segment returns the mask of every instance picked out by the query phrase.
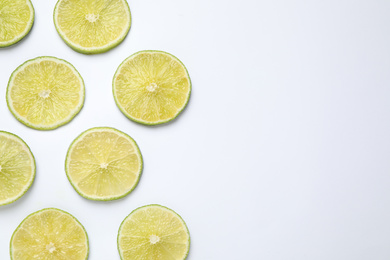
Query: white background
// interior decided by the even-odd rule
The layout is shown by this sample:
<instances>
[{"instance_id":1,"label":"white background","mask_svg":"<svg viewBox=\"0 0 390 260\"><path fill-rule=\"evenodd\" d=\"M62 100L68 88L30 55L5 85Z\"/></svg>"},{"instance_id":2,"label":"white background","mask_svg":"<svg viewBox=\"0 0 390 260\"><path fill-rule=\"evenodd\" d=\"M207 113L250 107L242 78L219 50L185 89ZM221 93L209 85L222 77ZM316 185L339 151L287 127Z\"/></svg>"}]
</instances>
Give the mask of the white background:
<instances>
[{"instance_id":1,"label":"white background","mask_svg":"<svg viewBox=\"0 0 390 260\"><path fill-rule=\"evenodd\" d=\"M14 230L28 214L46 207L58 207L76 216L85 227L90 237L90 260L119 259L116 244L117 231L121 222L134 208L155 202L172 208L184 218L191 232L192 243L188 259L227 260L252 259L277 260L390 260L390 58L390 2L386 0L246 0L239 1L207 0L129 0L133 21L129 35L122 44L108 53L90 56L77 53L65 45L56 32L52 19L55 0L33 0L36 16L34 27L25 40L15 46L0 50L0 128L18 135L28 143L37 160L37 175L34 184L21 200L0 208L0 259L9 259L9 241ZM119 64L132 53L146 49L162 50L175 54L186 66L193 81L193 92L187 109L172 123L158 127L146 127L128 120L115 105L111 90L112 77ZM145 167L138 187L125 199L107 203L89 201L79 196L69 184L64 171L64 162L67 149L74 138L84 130L98 126L111 126L128 133L137 141L144 157ZM26 60L44 55L50 55L65 59L73 64L84 78L86 85L86 98L84 107L76 118L67 125L53 131L39 131L27 128L16 120L7 109L5 95L8 79L13 70Z\"/></svg>"}]
</instances>

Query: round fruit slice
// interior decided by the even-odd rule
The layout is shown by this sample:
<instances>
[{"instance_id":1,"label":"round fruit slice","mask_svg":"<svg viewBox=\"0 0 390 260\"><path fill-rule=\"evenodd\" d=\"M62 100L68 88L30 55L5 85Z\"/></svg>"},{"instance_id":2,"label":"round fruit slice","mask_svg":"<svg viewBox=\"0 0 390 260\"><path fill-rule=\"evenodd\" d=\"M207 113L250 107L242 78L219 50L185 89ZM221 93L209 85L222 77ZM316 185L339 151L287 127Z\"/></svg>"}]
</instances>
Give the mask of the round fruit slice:
<instances>
[{"instance_id":1,"label":"round fruit slice","mask_svg":"<svg viewBox=\"0 0 390 260\"><path fill-rule=\"evenodd\" d=\"M128 135L116 129L105 127L89 129L76 138L69 148L66 159L65 167L68 179L76 191L85 198L93 200L113 200L121 198L130 193L137 186L143 167L143 162L141 153L135 141Z\"/></svg>"},{"instance_id":2,"label":"round fruit slice","mask_svg":"<svg viewBox=\"0 0 390 260\"><path fill-rule=\"evenodd\" d=\"M0 131L0 206L12 203L24 195L32 184L35 177L36 166L34 157L26 143L19 137L8 132Z\"/></svg>"},{"instance_id":3,"label":"round fruit slice","mask_svg":"<svg viewBox=\"0 0 390 260\"><path fill-rule=\"evenodd\" d=\"M30 31L32 27L34 20L34 9L32 4L30 0L2 0L0 3L0 47L5 47L9 46L18 42L26 36Z\"/></svg>"},{"instance_id":4,"label":"round fruit slice","mask_svg":"<svg viewBox=\"0 0 390 260\"><path fill-rule=\"evenodd\" d=\"M89 249L88 238L87 234L84 228L78 220L70 214L61 210L53 208L48 208L36 212L26 217L13 233L10 244L10 250L11 260L40 259L61 259L84 260L88 258Z\"/></svg>"},{"instance_id":5,"label":"round fruit slice","mask_svg":"<svg viewBox=\"0 0 390 260\"><path fill-rule=\"evenodd\" d=\"M174 56L165 52L157 51L142 51L132 55L123 62L116 71L113 81L113 90L114 98L118 107L128 118L141 124L154 125L165 123L176 118L185 107L189 99L191 90L191 83L189 75L184 65Z\"/></svg>"},{"instance_id":6,"label":"round fruit slice","mask_svg":"<svg viewBox=\"0 0 390 260\"><path fill-rule=\"evenodd\" d=\"M119 229L118 238L118 248L120 256L122 260L152 259L167 260L182 260L187 258L190 246L190 237L188 229L182 218L172 210L159 205L148 205L134 210L122 223Z\"/></svg>"},{"instance_id":7,"label":"round fruit slice","mask_svg":"<svg viewBox=\"0 0 390 260\"><path fill-rule=\"evenodd\" d=\"M49 130L54 129L67 123L72 120L81 109L84 103L85 89L83 80L75 68L69 63L63 60L52 57L40 57L27 61L16 69L12 74L9 81L7 91L7 100L8 106L13 115L22 123L32 128L43 130Z\"/></svg>"},{"instance_id":8,"label":"round fruit slice","mask_svg":"<svg viewBox=\"0 0 390 260\"><path fill-rule=\"evenodd\" d=\"M63 40L72 48L76 51L87 54L92 54L105 52L115 47L122 42L128 33L131 25L131 15L128 3L124 0L59 0L56 5L54 12L54 21L57 31Z\"/></svg>"}]
</instances>

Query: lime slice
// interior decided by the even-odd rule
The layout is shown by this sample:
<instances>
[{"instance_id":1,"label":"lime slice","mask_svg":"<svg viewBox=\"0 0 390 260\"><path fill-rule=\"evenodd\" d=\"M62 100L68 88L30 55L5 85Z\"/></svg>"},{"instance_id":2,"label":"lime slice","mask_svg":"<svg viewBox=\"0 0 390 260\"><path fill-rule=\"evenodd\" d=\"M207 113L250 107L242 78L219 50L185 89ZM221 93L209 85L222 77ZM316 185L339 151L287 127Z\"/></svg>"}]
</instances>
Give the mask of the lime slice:
<instances>
[{"instance_id":1,"label":"lime slice","mask_svg":"<svg viewBox=\"0 0 390 260\"><path fill-rule=\"evenodd\" d=\"M191 83L189 75L184 65L175 57L169 53L158 51L141 51L130 56L120 65L115 74L113 81L113 92L116 103L120 110L130 119L139 123L149 125L155 125L165 123L176 118L185 107L189 99L191 90Z\"/></svg>"},{"instance_id":2,"label":"lime slice","mask_svg":"<svg viewBox=\"0 0 390 260\"><path fill-rule=\"evenodd\" d=\"M143 167L143 162L141 153L135 141L128 135L116 129L105 127L88 129L74 140L69 149L67 154L65 166L68 179L76 191L85 198L93 200L113 200L121 198L130 193L137 186Z\"/></svg>"},{"instance_id":3,"label":"lime slice","mask_svg":"<svg viewBox=\"0 0 390 260\"><path fill-rule=\"evenodd\" d=\"M131 25L131 15L128 3L124 0L59 0L56 5L54 12L54 21L56 29L60 36L70 47L76 51L87 54L92 54L105 52L115 47L122 42L128 33Z\"/></svg>"},{"instance_id":4,"label":"lime slice","mask_svg":"<svg viewBox=\"0 0 390 260\"><path fill-rule=\"evenodd\" d=\"M32 4L30 0L0 0L0 47L6 47L14 44L18 42L26 36L30 31L32 27L34 20L34 9Z\"/></svg>"},{"instance_id":5,"label":"lime slice","mask_svg":"<svg viewBox=\"0 0 390 260\"><path fill-rule=\"evenodd\" d=\"M8 106L13 115L22 123L32 128L43 130L49 130L54 129L67 123L72 120L81 109L84 102L85 89L83 80L75 68L69 63L63 60L52 57L40 57L27 61L16 69L12 74L9 81L7 91L7 100Z\"/></svg>"},{"instance_id":6,"label":"lime slice","mask_svg":"<svg viewBox=\"0 0 390 260\"><path fill-rule=\"evenodd\" d=\"M12 203L24 195L32 184L35 177L36 168L34 157L26 143L19 137L8 132L0 131L0 206Z\"/></svg>"},{"instance_id":7,"label":"lime slice","mask_svg":"<svg viewBox=\"0 0 390 260\"><path fill-rule=\"evenodd\" d=\"M122 223L119 229L118 238L118 248L120 256L122 260L150 259L169 260L181 260L186 259L189 251L190 243L190 237L188 229L182 218L172 210L159 205L148 205L134 210Z\"/></svg>"},{"instance_id":8,"label":"lime slice","mask_svg":"<svg viewBox=\"0 0 390 260\"><path fill-rule=\"evenodd\" d=\"M87 232L78 220L70 214L61 210L53 208L48 208L36 212L26 217L13 233L10 244L10 250L11 260L17 260L38 259L45 260L52 259L65 260L69 259L76 260L84 260L88 258L89 249Z\"/></svg>"}]
</instances>

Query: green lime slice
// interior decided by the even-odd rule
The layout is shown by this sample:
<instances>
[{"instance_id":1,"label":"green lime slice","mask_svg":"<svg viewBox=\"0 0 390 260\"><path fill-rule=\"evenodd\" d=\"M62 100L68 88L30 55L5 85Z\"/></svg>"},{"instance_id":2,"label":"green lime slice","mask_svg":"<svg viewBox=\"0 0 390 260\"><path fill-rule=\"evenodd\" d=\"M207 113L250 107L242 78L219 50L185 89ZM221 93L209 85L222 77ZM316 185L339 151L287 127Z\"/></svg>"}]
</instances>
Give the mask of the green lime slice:
<instances>
[{"instance_id":1,"label":"green lime slice","mask_svg":"<svg viewBox=\"0 0 390 260\"><path fill-rule=\"evenodd\" d=\"M34 20L34 9L32 4L30 0L0 0L0 48L9 46L14 44L18 42L24 38L30 31L32 27Z\"/></svg>"},{"instance_id":2,"label":"green lime slice","mask_svg":"<svg viewBox=\"0 0 390 260\"><path fill-rule=\"evenodd\" d=\"M118 248L120 256L122 260L148 259L171 260L184 260L188 256L190 245L190 237L188 229L183 219L171 209L158 205L148 205L136 209L127 216L122 223L119 229L118 236Z\"/></svg>"},{"instance_id":3,"label":"green lime slice","mask_svg":"<svg viewBox=\"0 0 390 260\"><path fill-rule=\"evenodd\" d=\"M170 121L177 117L186 106L189 100L191 91L191 81L188 73L182 62L171 54L160 51L141 51L127 58L118 68L113 79L113 94L117 105L122 112L130 119L141 124L154 125L165 123Z\"/></svg>"},{"instance_id":4,"label":"green lime slice","mask_svg":"<svg viewBox=\"0 0 390 260\"><path fill-rule=\"evenodd\" d=\"M74 140L69 149L67 154L65 166L68 179L76 191L82 196L87 199L104 201L118 199L123 197L130 193L137 185L143 168L143 160L139 149L135 141L128 135L116 129L107 127L101 127L87 130Z\"/></svg>"},{"instance_id":5,"label":"green lime slice","mask_svg":"<svg viewBox=\"0 0 390 260\"><path fill-rule=\"evenodd\" d=\"M126 0L63 0L59 0L56 5L54 12L54 21L57 31L62 39L73 49L81 53L89 54L93 54L105 52L115 47L121 43L129 32L131 24L131 16L130 9Z\"/></svg>"},{"instance_id":6,"label":"green lime slice","mask_svg":"<svg viewBox=\"0 0 390 260\"><path fill-rule=\"evenodd\" d=\"M69 63L63 60L52 57L39 57L28 61L17 68L12 74L9 81L7 91L7 101L9 109L16 118L25 125L35 129L44 130L49 130L57 128L71 121L80 111L84 103L85 89L83 79L74 67Z\"/></svg>"},{"instance_id":7,"label":"green lime slice","mask_svg":"<svg viewBox=\"0 0 390 260\"><path fill-rule=\"evenodd\" d=\"M36 167L34 157L26 143L19 137L8 132L0 131L0 206L12 203L24 195L33 183L35 177Z\"/></svg>"},{"instance_id":8,"label":"green lime slice","mask_svg":"<svg viewBox=\"0 0 390 260\"><path fill-rule=\"evenodd\" d=\"M11 260L39 259L84 260L88 259L89 247L88 237L84 228L76 218L67 212L54 208L47 208L31 214L24 219L14 232L10 244L10 250Z\"/></svg>"}]
</instances>

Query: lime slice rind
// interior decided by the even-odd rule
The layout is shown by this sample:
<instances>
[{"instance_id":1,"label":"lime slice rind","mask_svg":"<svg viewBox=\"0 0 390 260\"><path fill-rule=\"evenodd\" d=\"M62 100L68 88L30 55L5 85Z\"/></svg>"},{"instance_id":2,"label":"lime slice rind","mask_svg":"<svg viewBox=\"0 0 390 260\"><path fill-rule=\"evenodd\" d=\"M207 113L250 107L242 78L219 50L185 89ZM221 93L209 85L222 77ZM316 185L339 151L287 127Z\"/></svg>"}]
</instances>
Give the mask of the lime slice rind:
<instances>
[{"instance_id":1,"label":"lime slice rind","mask_svg":"<svg viewBox=\"0 0 390 260\"><path fill-rule=\"evenodd\" d=\"M22 40L28 35L32 28L34 23L35 17L35 11L33 6L31 2L31 0L26 0L27 5L30 7L30 13L31 17L27 24L26 23L26 27L24 31L11 40L3 42L0 42L0 48L4 48L9 47L18 43Z\"/></svg>"},{"instance_id":2,"label":"lime slice rind","mask_svg":"<svg viewBox=\"0 0 390 260\"><path fill-rule=\"evenodd\" d=\"M183 260L187 258L190 250L191 239L189 230L186 223L185 222L181 216L173 210L167 207L157 204L152 204L148 205L142 206L134 210L122 221L118 231L117 240L117 246L118 250L121 260L129 260L131 259L126 259L123 255L123 253L130 249L122 249L120 245L121 237L122 237L122 232L123 228L127 221L132 221L131 218L132 217L134 213L136 213L141 210L150 208L155 207L159 209L164 210L171 214L179 220L180 220L188 237L187 244L187 248L185 254L183 254L182 258L176 260ZM164 260L166 259L161 259Z\"/></svg>"},{"instance_id":3,"label":"lime slice rind","mask_svg":"<svg viewBox=\"0 0 390 260\"><path fill-rule=\"evenodd\" d=\"M64 0L58 0L55 7L53 14L53 18L56 30L64 42L71 48L75 51L80 53L89 55L93 54L97 54L104 53L116 47L124 41L127 36L129 32L131 27L132 19L130 8L128 2L125 0L123 1L126 7L126 11L129 18L129 21L127 26L123 31L120 36L113 41L105 45L97 47L84 47L76 43L71 41L60 28L58 21L58 12L59 4Z\"/></svg>"},{"instance_id":4,"label":"lime slice rind","mask_svg":"<svg viewBox=\"0 0 390 260\"><path fill-rule=\"evenodd\" d=\"M66 158L65 163L65 170L68 180L76 192L81 196L86 199L97 201L109 201L122 199L128 195L137 187L141 177L143 170L143 158L138 145L134 139L127 134L114 128L108 127L94 127L83 132L73 141L69 147ZM126 192L116 196L104 197L91 196L80 190L77 186L72 179L69 172L70 172L69 168L71 160L70 158L73 150L75 148L75 144L81 140L87 135L95 131L97 132L102 131L110 131L115 133L125 138L135 145L133 146L139 159L139 171L136 180L131 188L126 191Z\"/></svg>"},{"instance_id":5,"label":"lime slice rind","mask_svg":"<svg viewBox=\"0 0 390 260\"><path fill-rule=\"evenodd\" d=\"M67 124L75 118L79 113L84 106L85 96L85 84L83 78L77 70L72 64L65 60L56 57L50 56L41 56L26 61L15 69L11 75L8 84L6 92L6 97L7 105L10 111L17 120L23 124L31 128L38 130L53 130ZM50 60L58 63L62 63L72 70L73 73L77 76L80 81L81 88L79 93L81 98L80 98L78 106L71 110L68 117L63 119L59 121L55 124L47 126L48 125L39 125L31 123L23 117L18 114L13 107L11 103L12 98L10 90L16 75L26 67L31 64L37 62L44 60Z\"/></svg>"},{"instance_id":6,"label":"lime slice rind","mask_svg":"<svg viewBox=\"0 0 390 260\"><path fill-rule=\"evenodd\" d=\"M35 158L29 147L23 139L22 139L18 136L9 132L3 131L0 130L0 136L4 134L7 138L11 138L17 142L21 143L23 146L23 148L27 150L32 164L31 167L33 168L33 172L29 180L25 186L24 189L21 190L19 194L7 200L0 202L0 206L3 206L8 205L16 201L25 195L32 185L35 179L36 173L36 165Z\"/></svg>"},{"instance_id":7,"label":"lime slice rind","mask_svg":"<svg viewBox=\"0 0 390 260\"><path fill-rule=\"evenodd\" d=\"M86 237L86 243L87 251L86 256L83 260L87 260L89 256L89 238L85 228L78 219L71 214L66 211L56 208L45 208L38 211L31 213L26 217L25 217L15 230L12 235L10 242L10 254L11 260L17 260L19 259L14 259L13 254L13 246L12 244L14 240L14 237L17 232L27 220L35 215L42 213L42 212L51 210L58 211L65 214L70 217L75 221L75 223L79 225L82 229L83 230Z\"/></svg>"},{"instance_id":8,"label":"lime slice rind","mask_svg":"<svg viewBox=\"0 0 390 260\"><path fill-rule=\"evenodd\" d=\"M168 123L173 121L181 115L183 111L187 106L189 102L192 92L192 84L190 76L186 67L182 61L175 56L167 52L158 50L142 50L144 51L139 51L131 55L122 62L118 67L114 75L112 83L113 87L112 90L115 102L120 111L129 119L135 122L140 124L152 126L164 124ZM175 114L173 117L164 120L160 120L151 122L133 116L129 113L125 111L125 109L122 104L118 100L117 93L115 86L115 81L123 66L125 64L132 59L138 55L143 53L159 53L164 54L174 59L181 64L186 73L189 83L189 89L185 103L182 106Z\"/></svg>"}]
</instances>

